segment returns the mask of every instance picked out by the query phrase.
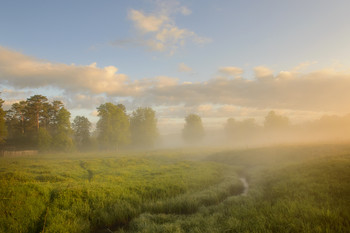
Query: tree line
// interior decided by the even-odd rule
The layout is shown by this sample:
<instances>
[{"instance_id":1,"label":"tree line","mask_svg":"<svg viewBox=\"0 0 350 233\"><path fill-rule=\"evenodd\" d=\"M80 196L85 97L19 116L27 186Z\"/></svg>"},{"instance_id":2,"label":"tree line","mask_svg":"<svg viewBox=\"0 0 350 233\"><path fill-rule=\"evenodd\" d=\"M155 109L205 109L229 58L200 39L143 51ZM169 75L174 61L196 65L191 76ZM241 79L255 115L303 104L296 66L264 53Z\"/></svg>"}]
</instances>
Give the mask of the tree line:
<instances>
[{"instance_id":1,"label":"tree line","mask_svg":"<svg viewBox=\"0 0 350 233\"><path fill-rule=\"evenodd\" d=\"M29 149L37 149L41 151L67 151L78 150L85 151L98 149L105 150L117 150L123 148L152 148L156 143L159 137L156 114L151 107L140 107L128 114L123 104L104 103L97 107L99 120L96 125L96 129L92 132L92 123L84 116L77 116L70 122L71 115L62 102L57 100L50 102L44 95L34 95L24 101L12 104L11 108L6 111L2 108L4 101L0 98L0 146L4 149L14 149L18 150ZM222 142L231 145L239 145L299 141L320 141L350 139L348 134L343 133L350 130L350 114L343 117L335 116L325 116L320 119L297 125L291 125L288 117L270 111L266 116L262 126L257 124L254 119L237 120L229 117L221 130L226 139ZM201 117L195 114L190 114L185 117L185 122L182 132L183 141L190 144L200 143L205 136L205 132ZM211 132L206 139L213 137Z\"/></svg>"},{"instance_id":2,"label":"tree line","mask_svg":"<svg viewBox=\"0 0 350 233\"><path fill-rule=\"evenodd\" d=\"M150 148L154 146L158 138L157 120L155 112L151 107L141 107L128 114L123 104L104 103L97 107L98 115L99 119L96 125L95 131L91 133L92 127L92 123L84 116L76 116L72 122L70 122L71 115L62 102L57 100L50 102L44 95L34 95L24 101L12 104L10 110L4 111L2 107L4 101L0 99L0 145L5 148L26 149L37 149L41 151L71 151L77 149L82 151L86 151L95 149L110 150L117 150L121 148ZM261 137L261 126L257 125L254 119L247 119L238 121L230 117L224 126L224 130L226 137L230 143L251 140L255 137ZM199 143L206 136L201 117L195 114L190 114L186 116L182 136L185 142L191 144ZM289 125L289 119L272 111L265 117L264 128L270 131L286 130Z\"/></svg>"},{"instance_id":3,"label":"tree line","mask_svg":"<svg viewBox=\"0 0 350 233\"><path fill-rule=\"evenodd\" d=\"M97 109L99 119L97 123L95 132L91 135L92 123L84 116L76 116L72 122L70 122L71 113L67 110L62 102L56 100L50 103L44 95L34 95L24 101L12 104L10 110L4 111L3 106L4 101L0 98L0 143L3 148L26 149L37 149L41 151L71 151L75 149L82 150L88 150L93 149L93 147L105 150L115 150L129 146L144 148L153 146L158 138L157 121L154 109L147 107L141 107L127 115L125 105L109 103L101 104Z\"/></svg>"}]
</instances>

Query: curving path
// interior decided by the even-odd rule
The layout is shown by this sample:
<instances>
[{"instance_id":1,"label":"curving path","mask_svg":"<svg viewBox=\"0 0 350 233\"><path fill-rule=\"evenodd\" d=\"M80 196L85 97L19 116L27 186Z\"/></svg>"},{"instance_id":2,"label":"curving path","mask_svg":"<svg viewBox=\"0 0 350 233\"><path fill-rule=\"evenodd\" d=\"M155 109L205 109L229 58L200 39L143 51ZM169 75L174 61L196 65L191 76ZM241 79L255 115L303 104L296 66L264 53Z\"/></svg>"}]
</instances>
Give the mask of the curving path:
<instances>
[{"instance_id":1,"label":"curving path","mask_svg":"<svg viewBox=\"0 0 350 233\"><path fill-rule=\"evenodd\" d=\"M94 231L92 232L99 233L113 233L118 229L119 229L128 225L131 220L131 218L129 222L123 225L116 225L112 227L111 228L111 229L107 227L107 228L105 227L101 229L101 228ZM242 192L234 195L232 196L246 196L248 194L249 186L249 185L246 178L244 177L240 177L239 179L242 183L243 184L243 188Z\"/></svg>"},{"instance_id":2,"label":"curving path","mask_svg":"<svg viewBox=\"0 0 350 233\"><path fill-rule=\"evenodd\" d=\"M240 177L239 179L242 183L244 187L244 188L241 194L239 195L246 196L247 194L249 189L249 185L245 177Z\"/></svg>"}]
</instances>

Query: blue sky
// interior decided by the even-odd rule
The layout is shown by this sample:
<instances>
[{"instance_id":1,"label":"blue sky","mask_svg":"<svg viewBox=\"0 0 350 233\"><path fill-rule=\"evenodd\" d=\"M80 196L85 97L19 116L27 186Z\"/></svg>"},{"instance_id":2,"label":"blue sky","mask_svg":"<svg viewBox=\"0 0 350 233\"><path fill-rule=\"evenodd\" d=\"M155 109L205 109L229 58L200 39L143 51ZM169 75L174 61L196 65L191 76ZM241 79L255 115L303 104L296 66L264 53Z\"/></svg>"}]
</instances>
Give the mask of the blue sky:
<instances>
[{"instance_id":1,"label":"blue sky","mask_svg":"<svg viewBox=\"0 0 350 233\"><path fill-rule=\"evenodd\" d=\"M332 86L337 98L347 98L346 94L339 90L339 83L346 86L350 65L350 26L349 1L322 1L318 0L296 1L161 1L152 0L134 1L85 1L2 1L0 9L0 57L0 83L2 87L2 97L10 104L28 94L43 94L53 98L64 97L73 113L95 111L91 103L99 104L105 101L127 101L129 108L146 104L161 109L177 108L173 116L164 110L163 118L183 117L187 112L197 112L208 117L262 117L269 109L277 109L293 118L305 118L326 113L346 113L349 109L343 109L338 103L334 104L338 99L331 97L326 105L317 103L317 95L324 93L323 87L328 91L327 87L315 82L321 78L333 77L333 81L321 81ZM295 81L284 81L279 84L291 92L287 95L276 90L276 83L259 83L259 77L270 76L276 81L284 75L286 71ZM84 83L83 75L90 75L98 83L100 76L106 84L98 87ZM304 96L310 104L298 104L294 98L296 94ZM116 76L110 75L104 67L115 67ZM298 92L299 85L309 90L307 94ZM219 113L224 105L233 112ZM32 67L18 71L29 62ZM40 72L28 74L40 67ZM227 81L223 84L217 81L221 78ZM207 89L210 82L215 89ZM224 85L222 93L217 85ZM80 102L76 100L76 95L81 95ZM86 100L91 105L82 103L82 99ZM299 78L304 78L305 83L300 83ZM116 81L113 87L107 83ZM212 95L219 98L203 98ZM231 90L238 94L229 95ZM246 84L249 80L255 84Z\"/></svg>"}]
</instances>

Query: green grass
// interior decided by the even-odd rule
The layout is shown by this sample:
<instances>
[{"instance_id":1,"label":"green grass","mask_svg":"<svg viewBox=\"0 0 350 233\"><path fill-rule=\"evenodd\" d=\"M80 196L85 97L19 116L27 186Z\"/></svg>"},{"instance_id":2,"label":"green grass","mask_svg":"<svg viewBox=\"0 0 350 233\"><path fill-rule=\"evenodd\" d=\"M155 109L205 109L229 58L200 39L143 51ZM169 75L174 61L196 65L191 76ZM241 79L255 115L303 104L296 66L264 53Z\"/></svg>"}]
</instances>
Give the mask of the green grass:
<instances>
[{"instance_id":1,"label":"green grass","mask_svg":"<svg viewBox=\"0 0 350 233\"><path fill-rule=\"evenodd\" d=\"M181 156L175 156L170 154L168 155L120 155L102 154L92 155L44 155L33 158L1 158L0 173L0 232L41 232L44 228L45 232L88 232L108 226L127 224L131 218L137 216L143 211L145 204L176 197L185 193L193 192L221 182L224 178L225 165L207 161L191 161L182 159Z\"/></svg>"},{"instance_id":2,"label":"green grass","mask_svg":"<svg viewBox=\"0 0 350 233\"><path fill-rule=\"evenodd\" d=\"M285 146L240 150L222 151L215 150L160 151L143 153L65 154L41 155L23 158L0 158L0 232L111 232L220 232L350 232L350 146L346 145ZM249 191L247 195L240 195L244 188L238 177L246 177L249 184Z\"/></svg>"},{"instance_id":3,"label":"green grass","mask_svg":"<svg viewBox=\"0 0 350 233\"><path fill-rule=\"evenodd\" d=\"M303 147L275 147L225 152L209 156L208 160L218 161L236 166L238 172L248 177L250 185L249 194L245 196L232 196L215 205L201 207L198 211L190 215L157 213L145 213L132 221L128 232L296 232L350 232L350 151L347 146L305 146Z\"/></svg>"}]
</instances>

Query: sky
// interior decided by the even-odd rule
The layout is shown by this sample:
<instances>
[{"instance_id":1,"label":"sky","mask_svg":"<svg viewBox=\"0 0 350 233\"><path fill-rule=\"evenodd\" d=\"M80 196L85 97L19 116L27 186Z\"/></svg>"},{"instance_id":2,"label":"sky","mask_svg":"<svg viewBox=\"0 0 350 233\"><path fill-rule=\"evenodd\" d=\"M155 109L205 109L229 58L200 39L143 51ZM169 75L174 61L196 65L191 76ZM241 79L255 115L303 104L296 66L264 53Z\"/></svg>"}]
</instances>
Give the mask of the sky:
<instances>
[{"instance_id":1,"label":"sky","mask_svg":"<svg viewBox=\"0 0 350 233\"><path fill-rule=\"evenodd\" d=\"M240 119L253 117L261 124L268 111L274 110L289 117L292 121L299 122L317 118L325 114L350 114L350 26L349 1L335 0L288 0L284 1L272 0L239 0L197 1L155 0L51 1L43 0L25 1L16 0L12 1L1 1L0 14L0 97L5 100L5 109L15 102L37 94L45 95L51 100L62 100L74 116L85 115L93 122L97 122L96 107L105 102L124 103L129 111L141 106L150 106L156 110L161 133L174 133L183 122L183 118L190 113L200 114L209 127L220 126L230 117Z\"/></svg>"}]
</instances>

